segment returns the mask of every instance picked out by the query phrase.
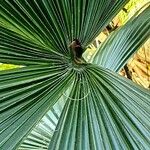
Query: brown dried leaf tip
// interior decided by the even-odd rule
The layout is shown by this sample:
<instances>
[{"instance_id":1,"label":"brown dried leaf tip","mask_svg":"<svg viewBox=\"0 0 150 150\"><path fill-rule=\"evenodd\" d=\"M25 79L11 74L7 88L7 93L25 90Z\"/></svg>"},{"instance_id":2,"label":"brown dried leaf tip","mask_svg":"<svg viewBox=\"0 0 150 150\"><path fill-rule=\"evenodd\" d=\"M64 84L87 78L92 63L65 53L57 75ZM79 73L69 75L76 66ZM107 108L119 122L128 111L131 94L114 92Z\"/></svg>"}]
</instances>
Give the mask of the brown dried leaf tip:
<instances>
[{"instance_id":1,"label":"brown dried leaf tip","mask_svg":"<svg viewBox=\"0 0 150 150\"><path fill-rule=\"evenodd\" d=\"M81 63L82 53L83 55L83 49L79 40L78 39L74 39L73 41L69 46L73 55L74 59L75 62L80 63Z\"/></svg>"}]
</instances>

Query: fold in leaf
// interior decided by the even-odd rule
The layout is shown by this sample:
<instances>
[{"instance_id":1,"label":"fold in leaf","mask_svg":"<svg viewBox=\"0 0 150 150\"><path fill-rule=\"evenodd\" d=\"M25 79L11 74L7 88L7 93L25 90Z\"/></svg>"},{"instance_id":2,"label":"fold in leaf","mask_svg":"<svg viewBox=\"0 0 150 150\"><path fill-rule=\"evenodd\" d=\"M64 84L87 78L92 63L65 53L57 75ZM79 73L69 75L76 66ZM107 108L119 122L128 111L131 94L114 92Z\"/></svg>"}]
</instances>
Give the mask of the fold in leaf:
<instances>
[{"instance_id":1,"label":"fold in leaf","mask_svg":"<svg viewBox=\"0 0 150 150\"><path fill-rule=\"evenodd\" d=\"M52 136L55 131L55 128L56 126L65 102L66 97L64 96L61 97L61 98L54 106L42 119L36 126L24 141L19 148L19 150L24 150L31 149L29 150L38 149L48 149L48 146Z\"/></svg>"},{"instance_id":2,"label":"fold in leaf","mask_svg":"<svg viewBox=\"0 0 150 150\"><path fill-rule=\"evenodd\" d=\"M73 71L66 69L66 66L61 64L62 65L56 65L52 66L46 65L26 67L25 68L17 69L9 71L1 72L0 77L0 115L1 113L0 120L0 144L2 149L16 149L18 145L19 145L23 138L35 125L50 108L55 104L62 94L67 88L73 78Z\"/></svg>"},{"instance_id":3,"label":"fold in leaf","mask_svg":"<svg viewBox=\"0 0 150 150\"><path fill-rule=\"evenodd\" d=\"M150 6L149 6L139 15L132 18L122 27L118 30L113 32L108 38L102 45L99 49L96 54L92 60L92 62L96 64L112 70L118 72L125 64L128 60L140 47L150 36Z\"/></svg>"},{"instance_id":4,"label":"fold in leaf","mask_svg":"<svg viewBox=\"0 0 150 150\"><path fill-rule=\"evenodd\" d=\"M67 61L65 57L62 55L53 51L49 51L49 48L44 46L39 45L28 39L28 40L24 38L18 34L11 31L2 27L0 27L0 62L6 63L10 63L14 64L23 65L48 64L48 63L51 64L54 62L63 62Z\"/></svg>"},{"instance_id":5,"label":"fold in leaf","mask_svg":"<svg viewBox=\"0 0 150 150\"><path fill-rule=\"evenodd\" d=\"M5 0L1 2L0 9L0 25L13 31L28 39L30 39L35 42L50 48L52 50L60 53L66 56L70 54L68 46L75 38L80 40L84 47L88 45L104 28L128 1L129 0L107 0L107 4L104 0L91 0L93 1L85 0L63 0L65 1L56 0L55 2L52 0L34 0L36 1L26 0L21 1L19 0L13 0L9 1Z\"/></svg>"},{"instance_id":6,"label":"fold in leaf","mask_svg":"<svg viewBox=\"0 0 150 150\"><path fill-rule=\"evenodd\" d=\"M147 89L142 89L137 85L113 72L100 68L92 66L87 66L86 72L81 73L79 78L77 74L72 91L66 103L56 128L56 131L53 136L49 146L49 150L67 150L65 149L77 150L75 149L81 150L85 149L87 150L116 149L120 150L125 149L149 149L150 145L150 124L149 126L150 118L150 93ZM80 78L80 83L77 82ZM88 86L83 86L84 83Z\"/></svg>"}]
</instances>

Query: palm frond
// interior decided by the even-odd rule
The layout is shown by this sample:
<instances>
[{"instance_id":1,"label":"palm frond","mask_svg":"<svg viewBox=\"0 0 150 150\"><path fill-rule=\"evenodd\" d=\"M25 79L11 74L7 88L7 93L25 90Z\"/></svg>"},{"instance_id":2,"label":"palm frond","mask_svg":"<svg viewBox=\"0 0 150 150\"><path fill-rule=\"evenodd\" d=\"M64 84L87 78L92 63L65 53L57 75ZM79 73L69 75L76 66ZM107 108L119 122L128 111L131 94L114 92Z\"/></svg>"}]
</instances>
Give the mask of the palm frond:
<instances>
[{"instance_id":1,"label":"palm frond","mask_svg":"<svg viewBox=\"0 0 150 150\"><path fill-rule=\"evenodd\" d=\"M106 4L106 2L102 0L86 1L77 0L57 1L50 0L34 1L27 0L21 1L17 0L17 1L13 0L9 1L3 0L0 6L0 16L1 20L0 24L4 27L16 32L26 38L31 39L36 43L48 47L52 50L56 51L65 55L68 55L68 46L72 41L74 39L79 39L82 43L84 47L91 42L119 11L129 0L116 0L118 1L108 0Z\"/></svg>"},{"instance_id":2,"label":"palm frond","mask_svg":"<svg viewBox=\"0 0 150 150\"><path fill-rule=\"evenodd\" d=\"M150 128L149 124L150 120L150 94L148 90L143 89L129 80L122 77L117 74L105 69L101 68L95 67L91 65L86 67L86 72L80 73L80 75L77 74L72 91L69 96L62 113L56 128L57 132L55 132L50 143L49 148L51 150L65 150L76 149L81 150L85 149L89 150L91 149L95 150L102 149L149 149L150 145ZM81 82L77 83L79 79Z\"/></svg>"},{"instance_id":3,"label":"palm frond","mask_svg":"<svg viewBox=\"0 0 150 150\"><path fill-rule=\"evenodd\" d=\"M63 92L68 88L68 84L73 80L73 71L66 69L66 66L60 65L56 66L42 65L40 66L34 66L2 72L1 71L0 78L0 114L1 112L0 121L0 127L1 135L0 140L2 149L15 149L20 143L23 138L37 123L42 117L57 101L61 97Z\"/></svg>"},{"instance_id":4,"label":"palm frond","mask_svg":"<svg viewBox=\"0 0 150 150\"><path fill-rule=\"evenodd\" d=\"M0 27L0 48L1 50L0 61L4 63L9 63L23 65L29 65L46 64L51 63L61 59L61 62L63 57L64 61L66 60L66 57L60 53L59 53L55 51L50 51L50 48L43 45L39 45L38 43L34 43L34 42L28 39L26 39L18 34L7 29L2 27Z\"/></svg>"},{"instance_id":5,"label":"palm frond","mask_svg":"<svg viewBox=\"0 0 150 150\"><path fill-rule=\"evenodd\" d=\"M102 45L99 49L94 57L93 56L92 62L98 65L105 67L114 71L119 71L125 64L129 59L142 45L150 36L150 6L149 6L139 15L132 18L122 27L118 30L113 32L109 37Z\"/></svg>"},{"instance_id":6,"label":"palm frond","mask_svg":"<svg viewBox=\"0 0 150 150\"><path fill-rule=\"evenodd\" d=\"M31 132L24 141L19 148L19 150L24 150L31 149L29 150L39 149L43 150L48 149L49 143L52 137L54 132L56 132L56 130L55 129L57 124L62 111L65 103L66 101L66 96L63 95L55 105L51 109L41 120Z\"/></svg>"},{"instance_id":7,"label":"palm frond","mask_svg":"<svg viewBox=\"0 0 150 150\"><path fill-rule=\"evenodd\" d=\"M48 143L50 139L49 149L60 150L80 149L97 149L147 149L150 147L149 134L149 117L150 113L149 106L150 95L149 91L143 89L133 83L106 69L100 68L91 64L83 63L75 63L71 56L71 50L68 45L75 39L79 40L84 49L100 32L129 0L107 0L107 4L105 0L40 0L10 0L2 0L0 6L0 62L10 63L23 65L25 67L0 72L0 143L1 149L8 150L16 150L22 142L21 148L32 149L37 149L46 148L46 143L40 140L42 135ZM107 43L111 42L122 47L123 42L127 50L135 44L134 48L131 52L127 51L123 54L124 47L121 52L121 60L119 57L120 49L109 45L103 48L99 53L104 64L108 56L106 52L107 48L111 59L114 63L112 69L109 61L102 66L110 68L106 65L109 64L111 69L117 71L134 51L145 41L148 36L149 31L149 16L150 10L148 7L141 15L134 20L138 31L142 28L141 32L133 34L127 43L125 38L130 35L128 31L122 41L113 40L110 36ZM47 114L45 118L51 115L49 119L51 124L47 128L47 124L36 126L41 119L50 109L51 114ZM63 103L62 108L57 107L58 102L63 94L67 100ZM135 31L135 27L131 25L132 20L129 24L124 27L125 30L131 26L131 33ZM115 35L118 37L125 35L121 28ZM45 133L46 128L52 129L50 134ZM54 122L51 113L57 118ZM122 61L124 54L128 55ZM135 34L139 38L134 40ZM56 111L60 111L58 117ZM98 65L103 63L97 62ZM22 143L23 138L26 140ZM68 89L69 93L65 93Z\"/></svg>"}]
</instances>

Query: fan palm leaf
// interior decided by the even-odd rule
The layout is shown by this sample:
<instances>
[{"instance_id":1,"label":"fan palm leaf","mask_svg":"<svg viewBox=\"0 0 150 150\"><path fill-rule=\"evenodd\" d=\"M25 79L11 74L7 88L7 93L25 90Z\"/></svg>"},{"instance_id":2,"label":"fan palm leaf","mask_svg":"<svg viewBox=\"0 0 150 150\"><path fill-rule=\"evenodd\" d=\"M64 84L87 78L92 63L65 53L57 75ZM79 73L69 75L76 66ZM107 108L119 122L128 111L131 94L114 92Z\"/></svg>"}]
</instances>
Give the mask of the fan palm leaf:
<instances>
[{"instance_id":1,"label":"fan palm leaf","mask_svg":"<svg viewBox=\"0 0 150 150\"><path fill-rule=\"evenodd\" d=\"M114 72L119 70L128 59L147 38L150 34L150 26L149 22L150 18L150 7L146 8L138 17L134 17L131 22L108 38L103 47L100 48L91 65L83 60L77 61L72 56L74 54L69 46L75 39L79 41L84 51L93 40L104 28L110 21L123 7L129 1L123 0L95 0L91 1L87 0L61 0L63 1L45 0L38 1L36 0L2 0L0 6L0 62L16 64L24 67L1 72L0 75L0 135L0 145L2 150L29 149L41 149L60 150L90 149L94 150L101 149L148 149L150 146L150 128L149 124L150 118L150 114L149 105L150 95L149 91L142 88ZM44 128L39 128L43 125L36 126L42 118L50 109L51 114L49 118L50 122L49 128L52 129L50 134L46 135ZM61 108L57 107L65 95ZM46 137L46 143L42 141L40 135ZM125 38L119 38L120 34L123 37L126 30L127 30ZM133 32L137 30L144 29L140 32ZM19 147L24 139L26 139L20 148ZM122 49L122 43L127 46ZM113 68L110 64L111 59L113 63ZM116 42L118 47L113 46ZM54 120L53 113L56 119L54 124ZM58 116L55 111L59 111ZM101 58L97 59L99 54ZM102 59L105 64L101 63ZM131 26L132 22L135 25ZM134 44L135 46L131 49Z\"/></svg>"}]
</instances>

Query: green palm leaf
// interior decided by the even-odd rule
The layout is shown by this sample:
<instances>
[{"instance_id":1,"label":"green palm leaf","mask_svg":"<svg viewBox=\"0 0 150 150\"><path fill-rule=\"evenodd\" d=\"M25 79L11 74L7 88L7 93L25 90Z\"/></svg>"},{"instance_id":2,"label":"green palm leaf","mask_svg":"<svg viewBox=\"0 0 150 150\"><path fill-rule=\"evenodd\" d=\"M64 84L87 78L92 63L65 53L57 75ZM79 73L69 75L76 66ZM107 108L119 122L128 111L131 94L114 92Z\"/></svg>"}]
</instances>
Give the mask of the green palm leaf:
<instances>
[{"instance_id":1,"label":"green palm leaf","mask_svg":"<svg viewBox=\"0 0 150 150\"><path fill-rule=\"evenodd\" d=\"M50 144L49 147L50 150L60 149L63 150L69 149L70 150L78 149L79 150L87 149L88 150L92 149L96 150L101 149L149 149L150 145L150 128L149 124L150 120L150 98L150 92L136 85L130 81L108 70L90 65L86 67L86 72L80 74L80 85L76 79L71 93L66 103L56 128L57 132L55 132ZM78 74L77 74L76 78L79 79ZM83 85L87 83L87 86Z\"/></svg>"},{"instance_id":2,"label":"green palm leaf","mask_svg":"<svg viewBox=\"0 0 150 150\"><path fill-rule=\"evenodd\" d=\"M15 69L8 71L2 71L0 74L0 133L0 145L2 150L17 149L21 145L20 149L47 149L50 141L49 149L67 149L69 150L78 149L149 149L149 130L149 102L150 96L149 91L145 90L129 81L106 69L95 66L91 64L75 62L71 56L71 50L68 45L75 39L79 40L84 50L89 43L96 37L127 2L127 0L107 0L107 2L103 0L64 0L60 1L48 0L35 1L27 0L2 0L0 6L0 62L24 65L24 68ZM136 20L136 26L132 27L133 32L141 21L145 22L140 28L150 25L146 23L150 11L148 7ZM135 47L139 47L148 37L149 29L147 33L145 27L140 34L136 33L137 36L143 35L142 40ZM43 116L49 120L49 126L45 122L43 126L40 121ZM116 66L124 63L117 56L116 61ZM63 100L60 109L58 100L61 101L63 95L68 100ZM128 37L131 39L131 46L135 42L132 37ZM121 28L116 34L123 33ZM46 128L49 128L49 133L45 132ZM46 143L42 141L42 136L46 141ZM55 117L55 124L53 118L53 114ZM107 56L111 55L111 50ZM122 41L127 44L126 40ZM50 110L50 114L46 112ZM130 54L125 59L127 60Z\"/></svg>"},{"instance_id":3,"label":"green palm leaf","mask_svg":"<svg viewBox=\"0 0 150 150\"><path fill-rule=\"evenodd\" d=\"M61 56L62 58L63 56L64 62L66 57L60 53L58 53L54 51L49 51L51 50L50 48L43 45L39 45L38 43L33 43L33 41L26 39L18 34L7 29L3 27L1 27L0 30L0 43L1 53L0 58L1 62L8 63L10 63L22 65L32 65L43 64L47 64L52 63L61 58L60 63L62 60Z\"/></svg>"},{"instance_id":4,"label":"green palm leaf","mask_svg":"<svg viewBox=\"0 0 150 150\"><path fill-rule=\"evenodd\" d=\"M65 100L66 102L66 97L63 95L60 100L56 103L50 111L48 111L48 112L36 126L24 141L19 148L19 150L24 150L31 149L29 150L36 149L47 149L50 141L52 137L54 132L56 132L56 130L55 129L62 110L64 106Z\"/></svg>"},{"instance_id":5,"label":"green palm leaf","mask_svg":"<svg viewBox=\"0 0 150 150\"><path fill-rule=\"evenodd\" d=\"M1 8L0 15L1 20L0 24L6 28L10 29L13 31L18 33L26 38L31 39L35 42L48 47L53 50L68 56L69 51L68 50L68 46L74 38L78 39L82 42L83 46L87 46L88 42L89 44L109 22L119 11L127 2L127 0L115 1L110 0L106 3L107 2L101 0L87 1L74 0L60 1L47 0L37 1L24 0L24 1L17 0L17 1L11 0L13 1L2 1L0 8Z\"/></svg>"},{"instance_id":6,"label":"green palm leaf","mask_svg":"<svg viewBox=\"0 0 150 150\"><path fill-rule=\"evenodd\" d=\"M42 65L42 66L27 67L20 69L5 72L1 73L0 78L0 98L1 102L0 113L1 111L0 122L1 126L0 127L1 135L0 139L2 148L5 149L15 149L22 139L32 128L41 118L55 103L62 94L67 87L73 76L73 72L69 70L69 71L65 69L66 67L62 65L56 65L52 66L46 65L47 66Z\"/></svg>"},{"instance_id":7,"label":"green palm leaf","mask_svg":"<svg viewBox=\"0 0 150 150\"><path fill-rule=\"evenodd\" d=\"M98 65L100 65L107 68L117 72L124 66L127 61L141 46L150 36L150 6L148 6L148 8L144 10L141 14L136 17L137 16L134 16L122 27L118 30L111 34L109 37L103 44L99 49L94 57L92 62Z\"/></svg>"}]
</instances>

